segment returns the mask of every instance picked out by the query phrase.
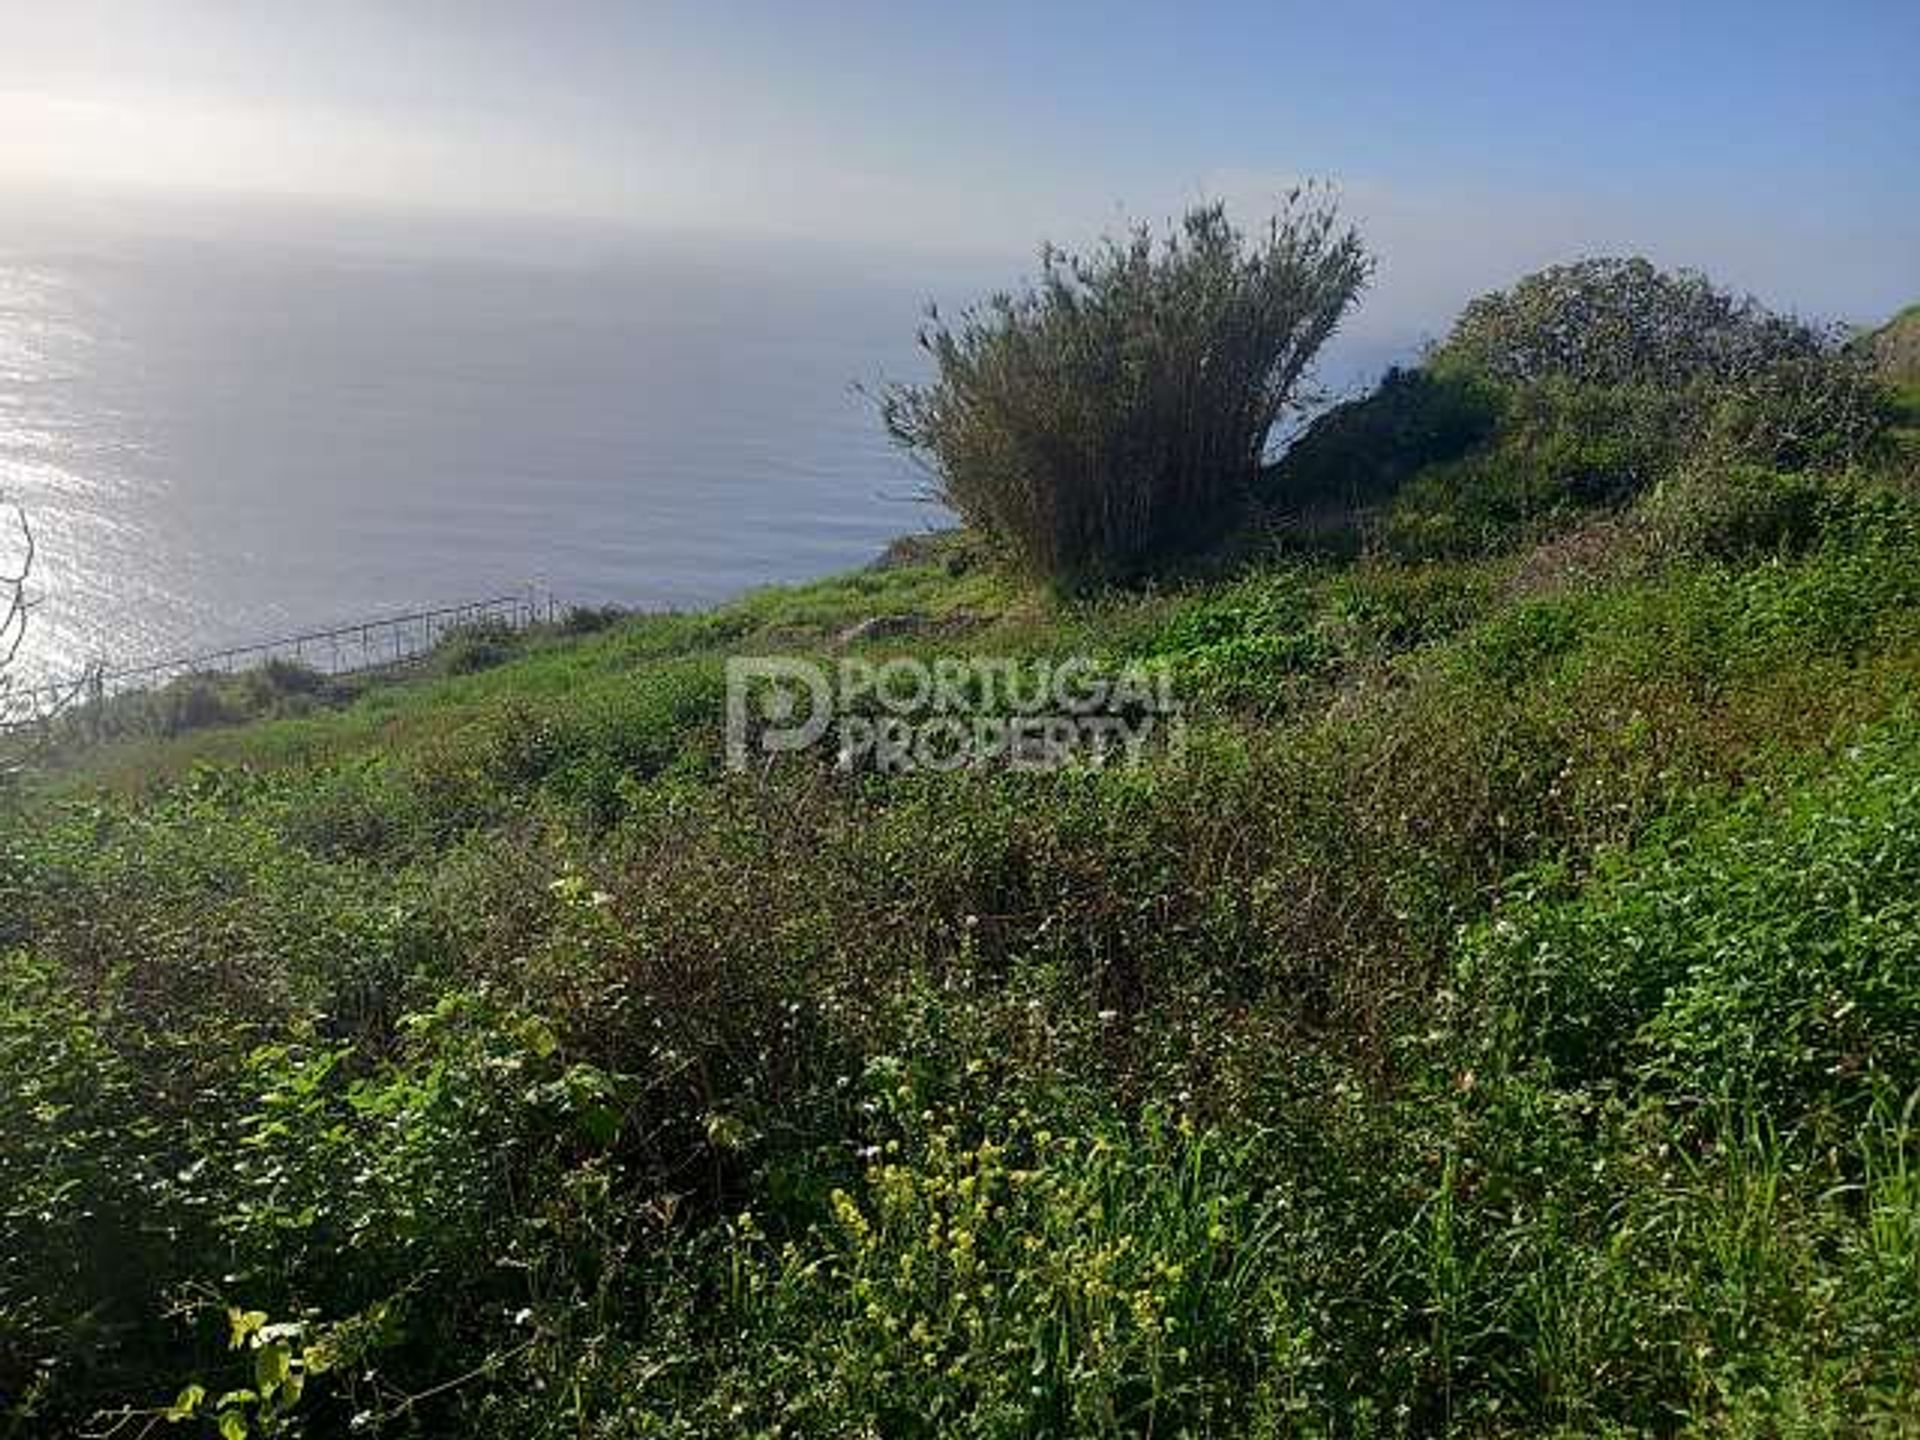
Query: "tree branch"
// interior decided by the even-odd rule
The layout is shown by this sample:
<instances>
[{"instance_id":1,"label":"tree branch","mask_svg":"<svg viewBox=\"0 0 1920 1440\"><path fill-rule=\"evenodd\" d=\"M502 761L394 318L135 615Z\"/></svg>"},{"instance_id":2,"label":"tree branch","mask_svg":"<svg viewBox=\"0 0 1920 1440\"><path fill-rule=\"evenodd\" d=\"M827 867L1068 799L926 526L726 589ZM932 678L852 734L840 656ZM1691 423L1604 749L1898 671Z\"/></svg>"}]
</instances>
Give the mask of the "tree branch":
<instances>
[{"instance_id":1,"label":"tree branch","mask_svg":"<svg viewBox=\"0 0 1920 1440\"><path fill-rule=\"evenodd\" d=\"M23 511L15 505L14 517L21 536L21 556L18 569L0 573L0 676L17 656L24 642L30 605L27 587L36 556L35 537Z\"/></svg>"}]
</instances>

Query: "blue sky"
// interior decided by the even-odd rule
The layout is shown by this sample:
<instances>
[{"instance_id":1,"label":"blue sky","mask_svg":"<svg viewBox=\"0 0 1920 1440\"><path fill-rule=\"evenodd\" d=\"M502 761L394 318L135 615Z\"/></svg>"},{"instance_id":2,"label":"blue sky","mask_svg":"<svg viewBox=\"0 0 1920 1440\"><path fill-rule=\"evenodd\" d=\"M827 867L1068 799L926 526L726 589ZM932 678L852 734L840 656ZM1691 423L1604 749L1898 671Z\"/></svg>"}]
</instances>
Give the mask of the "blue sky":
<instances>
[{"instance_id":1,"label":"blue sky","mask_svg":"<svg viewBox=\"0 0 1920 1440\"><path fill-rule=\"evenodd\" d=\"M1817 313L1869 319L1920 293L1920 3L1376 4L1169 4L754 0L659 4L218 0L0 0L0 189L19 208L51 193L297 197L393 209L595 218L650 232L779 236L986 259L1029 255L1042 236L1080 244L1127 214L1158 218L1201 196L1224 198L1249 217L1296 177L1335 181L1384 259L1377 295L1360 323L1391 332L1437 327L1473 291L1578 251L1639 250Z\"/></svg>"}]
</instances>

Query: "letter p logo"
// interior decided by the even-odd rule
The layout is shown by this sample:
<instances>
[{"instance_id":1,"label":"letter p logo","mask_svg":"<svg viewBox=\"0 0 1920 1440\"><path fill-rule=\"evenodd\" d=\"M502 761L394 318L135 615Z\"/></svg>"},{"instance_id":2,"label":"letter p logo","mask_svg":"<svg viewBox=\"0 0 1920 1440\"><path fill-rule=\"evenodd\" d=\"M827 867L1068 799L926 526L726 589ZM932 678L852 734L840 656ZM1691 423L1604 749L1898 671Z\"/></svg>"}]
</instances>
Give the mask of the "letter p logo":
<instances>
[{"instance_id":1,"label":"letter p logo","mask_svg":"<svg viewBox=\"0 0 1920 1440\"><path fill-rule=\"evenodd\" d=\"M809 661L779 656L730 657L726 663L725 747L727 768L737 771L746 769L751 755L797 751L816 743L826 732L833 716L833 699L828 677L821 667Z\"/></svg>"}]
</instances>

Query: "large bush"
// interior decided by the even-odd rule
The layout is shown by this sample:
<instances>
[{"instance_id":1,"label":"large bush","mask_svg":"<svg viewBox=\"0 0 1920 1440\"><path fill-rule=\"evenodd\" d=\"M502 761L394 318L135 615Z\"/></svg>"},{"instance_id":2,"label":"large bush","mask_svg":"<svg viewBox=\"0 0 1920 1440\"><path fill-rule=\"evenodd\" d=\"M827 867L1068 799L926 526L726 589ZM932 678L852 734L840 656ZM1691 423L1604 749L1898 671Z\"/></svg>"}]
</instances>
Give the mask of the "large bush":
<instances>
[{"instance_id":1,"label":"large bush","mask_svg":"<svg viewBox=\"0 0 1920 1440\"><path fill-rule=\"evenodd\" d=\"M1219 204L1197 208L1159 241L1143 226L1083 257L1045 249L1039 281L1018 293L1000 293L950 327L936 317L921 338L939 368L932 384L890 388L881 402L888 433L933 469L941 499L1003 546L1024 569L1069 585L1123 576L1222 528L1256 478L1272 432L1308 365L1363 287L1372 264L1353 229L1341 227L1332 204L1295 194L1257 239L1237 230Z\"/></svg>"},{"instance_id":2,"label":"large bush","mask_svg":"<svg viewBox=\"0 0 1920 1440\"><path fill-rule=\"evenodd\" d=\"M1697 273L1661 273L1644 260L1589 259L1544 270L1470 303L1449 335L1417 370L1390 371L1376 391L1321 415L1263 477L1263 498L1291 510L1339 500L1352 509L1379 507L1353 533L1406 558L1481 555L1544 539L1588 511L1619 506L1685 473L1710 479L1714 473L1827 474L1882 465L1895 448L1896 399L1871 368L1866 350L1721 290ZM1694 551L1744 550L1752 537L1692 536Z\"/></svg>"},{"instance_id":3,"label":"large bush","mask_svg":"<svg viewBox=\"0 0 1920 1440\"><path fill-rule=\"evenodd\" d=\"M1763 372L1783 362L1817 357L1829 348L1825 336L1800 321L1772 313L1753 299L1721 290L1696 271L1662 272L1643 258L1606 257L1553 266L1523 278L1510 289L1483 295L1469 303L1434 357L1442 366L1458 366L1510 385L1559 378L1583 384L1683 386L1703 379L1731 380Z\"/></svg>"},{"instance_id":4,"label":"large bush","mask_svg":"<svg viewBox=\"0 0 1920 1440\"><path fill-rule=\"evenodd\" d=\"M1549 268L1470 302L1431 361L1441 373L1467 374L1525 391L1541 385L1669 396L1684 424L1671 433L1682 445L1668 448L1675 460L1683 448L1787 470L1839 468L1862 462L1881 442L1892 417L1885 387L1873 374L1869 358L1837 336L1720 289L1697 271L1662 272L1639 257L1586 259Z\"/></svg>"}]
</instances>

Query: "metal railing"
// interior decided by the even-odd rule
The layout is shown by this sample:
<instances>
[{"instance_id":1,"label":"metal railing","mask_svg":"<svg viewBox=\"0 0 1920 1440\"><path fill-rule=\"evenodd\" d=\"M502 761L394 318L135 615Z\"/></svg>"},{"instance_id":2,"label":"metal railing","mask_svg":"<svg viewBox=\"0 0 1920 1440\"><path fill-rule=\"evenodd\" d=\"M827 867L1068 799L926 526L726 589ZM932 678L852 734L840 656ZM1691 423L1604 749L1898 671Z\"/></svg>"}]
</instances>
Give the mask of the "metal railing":
<instances>
[{"instance_id":1,"label":"metal railing","mask_svg":"<svg viewBox=\"0 0 1920 1440\"><path fill-rule=\"evenodd\" d=\"M522 630L557 617L557 607L552 594L530 591L462 602L118 668L97 662L80 675L0 693L0 732L33 727L70 708L129 691L155 688L189 675L230 675L277 662L294 664L334 677L401 667L430 653L452 633L479 628Z\"/></svg>"}]
</instances>

